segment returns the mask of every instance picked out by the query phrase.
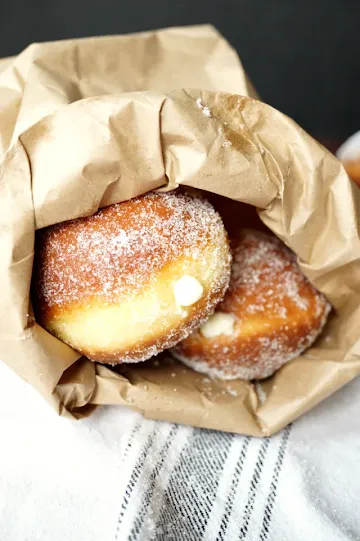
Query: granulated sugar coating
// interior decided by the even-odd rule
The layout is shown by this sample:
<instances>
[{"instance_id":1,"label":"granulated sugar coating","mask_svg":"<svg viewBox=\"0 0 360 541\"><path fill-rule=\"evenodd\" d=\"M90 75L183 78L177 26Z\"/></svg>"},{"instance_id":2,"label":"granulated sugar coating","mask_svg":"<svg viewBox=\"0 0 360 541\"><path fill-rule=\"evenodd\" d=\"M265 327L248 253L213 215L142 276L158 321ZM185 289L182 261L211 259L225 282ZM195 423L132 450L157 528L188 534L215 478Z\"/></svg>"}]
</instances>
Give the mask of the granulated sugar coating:
<instances>
[{"instance_id":1,"label":"granulated sugar coating","mask_svg":"<svg viewBox=\"0 0 360 541\"><path fill-rule=\"evenodd\" d=\"M295 255L277 238L256 231L243 229L231 241L233 260L230 286L223 301L218 307L216 312L233 314L235 321L232 334L205 338L199 329L172 350L175 357L199 372L223 379L261 379L271 375L286 362L296 357L312 344L324 327L330 308L329 302L308 281L301 272L297 264Z\"/></svg>"},{"instance_id":2,"label":"granulated sugar coating","mask_svg":"<svg viewBox=\"0 0 360 541\"><path fill-rule=\"evenodd\" d=\"M220 217L208 202L188 195L172 192L159 194L153 193L103 209L91 217L82 218L53 226L38 232L33 285L36 318L48 331L92 359L113 364L144 360L181 340L213 312L217 303L222 299L229 282L231 258L226 234ZM186 281L193 285L198 285L192 306L183 306L179 297L182 289L176 286ZM184 305L189 303L189 291L184 292Z\"/></svg>"}]
</instances>

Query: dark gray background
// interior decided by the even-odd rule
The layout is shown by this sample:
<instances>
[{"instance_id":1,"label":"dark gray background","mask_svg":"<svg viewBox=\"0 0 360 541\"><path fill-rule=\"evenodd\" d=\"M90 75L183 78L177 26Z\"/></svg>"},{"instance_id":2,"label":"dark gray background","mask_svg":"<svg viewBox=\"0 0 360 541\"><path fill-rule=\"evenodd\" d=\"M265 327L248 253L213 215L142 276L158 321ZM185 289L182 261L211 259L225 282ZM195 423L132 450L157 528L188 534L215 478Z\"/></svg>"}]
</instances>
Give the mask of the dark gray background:
<instances>
[{"instance_id":1,"label":"dark gray background","mask_svg":"<svg viewBox=\"0 0 360 541\"><path fill-rule=\"evenodd\" d=\"M249 74L264 100L291 116L316 137L340 140L360 128L360 77L359 54L360 0L332 0L326 1L312 0L179 0L126 1L104 0L97 2L90 0L0 0L0 56L15 55L32 42L96 35L124 33L170 26L200 23L212 23L218 28L238 51Z\"/></svg>"}]
</instances>

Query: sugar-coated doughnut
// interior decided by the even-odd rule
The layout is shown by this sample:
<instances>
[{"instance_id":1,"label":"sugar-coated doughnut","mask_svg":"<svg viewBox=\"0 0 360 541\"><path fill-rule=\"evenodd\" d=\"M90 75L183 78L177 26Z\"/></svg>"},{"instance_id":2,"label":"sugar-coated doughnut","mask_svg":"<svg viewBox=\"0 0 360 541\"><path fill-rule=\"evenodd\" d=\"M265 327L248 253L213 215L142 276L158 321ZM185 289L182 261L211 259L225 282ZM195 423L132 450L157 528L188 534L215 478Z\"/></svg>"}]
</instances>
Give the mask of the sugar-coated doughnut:
<instances>
[{"instance_id":1,"label":"sugar-coated doughnut","mask_svg":"<svg viewBox=\"0 0 360 541\"><path fill-rule=\"evenodd\" d=\"M285 363L297 356L312 344L323 328L330 310L330 306L325 297L313 287L299 269L294 254L277 238L258 231L242 229L237 236L230 239L233 257L230 285L224 299L210 318L187 338L172 349L173 355L187 365L199 372L223 379L261 379L270 376Z\"/></svg>"},{"instance_id":2,"label":"sugar-coated doughnut","mask_svg":"<svg viewBox=\"0 0 360 541\"><path fill-rule=\"evenodd\" d=\"M230 248L221 218L211 205L204 200L176 192L164 193L153 193L102 209L93 216L78 219L52 226L38 232L36 244L33 280L33 301L36 320L48 331L92 360L112 364L143 361L185 338L212 313L228 287L231 261Z\"/></svg>"},{"instance_id":3,"label":"sugar-coated doughnut","mask_svg":"<svg viewBox=\"0 0 360 541\"><path fill-rule=\"evenodd\" d=\"M360 186L360 131L357 131L351 136L338 148L336 152L337 156L342 162L346 171L351 179L358 185Z\"/></svg>"},{"instance_id":4,"label":"sugar-coated doughnut","mask_svg":"<svg viewBox=\"0 0 360 541\"><path fill-rule=\"evenodd\" d=\"M344 161L344 166L349 176L356 184L360 186L360 159L358 160Z\"/></svg>"}]
</instances>

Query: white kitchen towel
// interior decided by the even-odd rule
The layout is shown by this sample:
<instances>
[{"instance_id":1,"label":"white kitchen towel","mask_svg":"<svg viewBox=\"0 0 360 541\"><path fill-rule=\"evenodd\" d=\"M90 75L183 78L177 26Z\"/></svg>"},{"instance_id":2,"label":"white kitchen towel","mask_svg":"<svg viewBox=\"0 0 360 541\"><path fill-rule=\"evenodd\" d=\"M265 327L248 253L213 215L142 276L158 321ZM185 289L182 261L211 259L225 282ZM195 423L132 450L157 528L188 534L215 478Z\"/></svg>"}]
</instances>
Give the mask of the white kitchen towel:
<instances>
[{"instance_id":1,"label":"white kitchen towel","mask_svg":"<svg viewBox=\"0 0 360 541\"><path fill-rule=\"evenodd\" d=\"M118 407L99 408L89 419L73 422L56 416L36 393L0 363L0 541L306 541L337 541L360 540L360 415L360 377L280 433L268 439L259 439L146 420L139 415Z\"/></svg>"}]
</instances>

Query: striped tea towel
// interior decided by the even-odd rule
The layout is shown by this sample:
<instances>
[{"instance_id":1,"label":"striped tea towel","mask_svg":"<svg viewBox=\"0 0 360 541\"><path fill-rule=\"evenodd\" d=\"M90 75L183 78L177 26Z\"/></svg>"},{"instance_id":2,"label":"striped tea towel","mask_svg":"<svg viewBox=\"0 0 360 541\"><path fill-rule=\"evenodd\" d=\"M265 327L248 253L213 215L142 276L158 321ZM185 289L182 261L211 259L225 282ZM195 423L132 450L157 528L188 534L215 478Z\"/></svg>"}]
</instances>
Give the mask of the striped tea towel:
<instances>
[{"instance_id":1,"label":"striped tea towel","mask_svg":"<svg viewBox=\"0 0 360 541\"><path fill-rule=\"evenodd\" d=\"M323 541L360 540L360 472L359 463L360 441L360 379L354 381L307 415L275 436L265 440L147 420L136 414L118 407L100 408L88 419L76 423L56 417L31 388L16 378L5 365L0 365L0 541Z\"/></svg>"}]
</instances>

